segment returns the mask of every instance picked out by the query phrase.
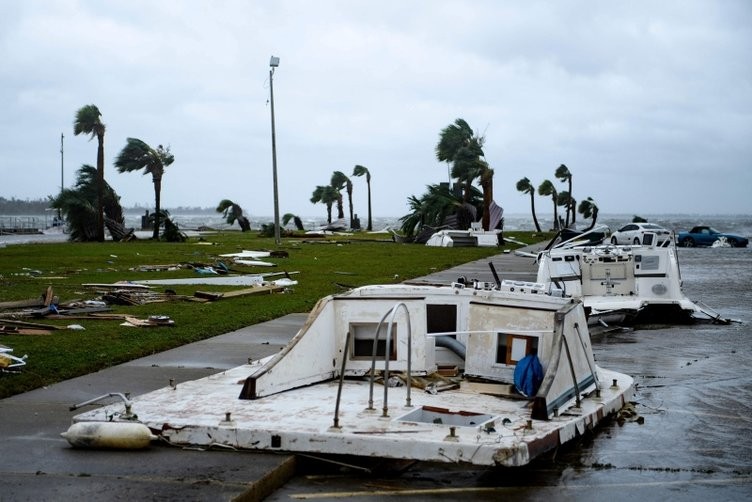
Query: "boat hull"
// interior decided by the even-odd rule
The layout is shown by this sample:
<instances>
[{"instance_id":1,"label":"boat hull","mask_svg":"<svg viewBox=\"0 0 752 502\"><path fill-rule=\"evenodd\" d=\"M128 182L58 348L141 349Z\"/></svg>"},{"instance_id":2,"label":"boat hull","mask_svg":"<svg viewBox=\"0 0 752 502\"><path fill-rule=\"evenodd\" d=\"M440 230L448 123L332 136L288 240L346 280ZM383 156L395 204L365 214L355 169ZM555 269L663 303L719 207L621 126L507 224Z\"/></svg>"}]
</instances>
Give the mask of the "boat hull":
<instances>
[{"instance_id":1,"label":"boat hull","mask_svg":"<svg viewBox=\"0 0 752 502\"><path fill-rule=\"evenodd\" d=\"M342 390L338 428L333 426L337 381L330 381L253 400L237 400L238 383L253 367L243 366L220 374L158 390L133 399L132 405L140 420L157 435L173 445L210 447L217 446L246 450L374 457L491 466L521 466L548 451L576 439L620 410L633 396L633 379L628 376L599 368L599 378L610 385L582 400L579 407L549 420L530 420L529 402L523 399L509 400L459 389L435 393L413 388L411 406L405 406L406 387L389 388L390 403L386 418L380 398L373 410L368 409L368 383L361 380L347 380ZM100 421L118 412L118 404L76 416L75 421Z\"/></svg>"},{"instance_id":2,"label":"boat hull","mask_svg":"<svg viewBox=\"0 0 752 502\"><path fill-rule=\"evenodd\" d=\"M300 330L281 352L267 358L198 380L168 387L132 399L131 411L161 439L174 445L220 446L248 450L347 455L493 466L522 466L551 449L571 441L619 410L633 395L633 378L595 366L584 309L580 301L545 294L541 284L503 281L496 287L483 283L444 286L380 285L363 287L319 301ZM120 416L117 404L74 417L74 421L100 421ZM531 380L518 381L518 361L538 361L541 372ZM455 370L441 373L447 346L454 346Z\"/></svg>"}]
</instances>

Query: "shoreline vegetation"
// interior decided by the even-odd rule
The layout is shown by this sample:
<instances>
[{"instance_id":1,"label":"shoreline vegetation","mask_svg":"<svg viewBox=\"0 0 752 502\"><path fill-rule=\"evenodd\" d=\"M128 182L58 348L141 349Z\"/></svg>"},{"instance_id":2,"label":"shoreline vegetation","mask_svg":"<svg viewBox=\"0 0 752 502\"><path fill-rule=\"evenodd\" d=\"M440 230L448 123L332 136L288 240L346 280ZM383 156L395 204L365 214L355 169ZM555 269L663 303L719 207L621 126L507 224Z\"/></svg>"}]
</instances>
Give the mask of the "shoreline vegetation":
<instances>
[{"instance_id":1,"label":"shoreline vegetation","mask_svg":"<svg viewBox=\"0 0 752 502\"><path fill-rule=\"evenodd\" d=\"M12 348L15 357L29 356L17 373L0 373L0 398L4 398L159 352L293 313L309 312L320 298L360 285L400 282L515 249L521 246L508 240L503 247L439 248L393 242L388 234L359 234L314 238L304 235L283 238L281 246L276 246L273 239L233 230L192 237L180 243L141 239L128 242L74 242L21 244L0 248L0 304L47 298L62 311L71 306L70 315L57 315L45 306L0 309L0 326L4 319L51 326L49 332L22 334L10 323L0 336L0 344ZM220 269L225 266L233 273L254 274L279 273L268 280L286 276L299 282L285 291L272 294L231 296L215 301L201 301L195 295L197 290L225 293L237 291L239 286L201 285L155 285L150 288L149 303L129 304L128 294L117 303L110 298L99 318L86 311L88 307L103 305L103 289L87 285L146 280L198 277L201 267ZM280 257L262 258L275 267L238 265L222 255L244 250L275 250ZM529 244L547 240L552 234L531 232L504 232L506 237ZM137 327L122 326L125 315L143 322L153 319L173 321Z\"/></svg>"}]
</instances>

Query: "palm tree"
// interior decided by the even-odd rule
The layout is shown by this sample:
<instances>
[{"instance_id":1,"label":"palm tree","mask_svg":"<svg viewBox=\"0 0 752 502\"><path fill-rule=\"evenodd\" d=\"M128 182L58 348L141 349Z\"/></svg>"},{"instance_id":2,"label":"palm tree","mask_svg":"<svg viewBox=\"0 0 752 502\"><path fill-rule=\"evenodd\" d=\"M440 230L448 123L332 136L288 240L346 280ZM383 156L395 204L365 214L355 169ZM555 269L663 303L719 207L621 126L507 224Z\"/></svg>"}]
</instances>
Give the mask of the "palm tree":
<instances>
[{"instance_id":1,"label":"palm tree","mask_svg":"<svg viewBox=\"0 0 752 502\"><path fill-rule=\"evenodd\" d=\"M287 213L282 217L283 226L286 226L292 219L294 223L297 230L302 231L304 230L304 226L300 217L291 213Z\"/></svg>"},{"instance_id":2,"label":"palm tree","mask_svg":"<svg viewBox=\"0 0 752 502\"><path fill-rule=\"evenodd\" d=\"M353 185L351 180L341 171L334 171L331 178L330 184L339 191L345 189L348 197L350 225L352 229L353 218L354 216L352 199Z\"/></svg>"},{"instance_id":3,"label":"palm tree","mask_svg":"<svg viewBox=\"0 0 752 502\"><path fill-rule=\"evenodd\" d=\"M99 236L98 220L96 216L98 211L98 202L99 180L96 168L90 165L82 165L77 174L77 181L74 188L62 190L60 194L51 200L51 207L59 210L65 216L67 225L70 231L70 241L96 241ZM110 222L111 234L114 241L119 239L117 229L123 230L124 226L123 210L119 202L119 197L109 185L105 183L103 203L103 211L106 221Z\"/></svg>"},{"instance_id":4,"label":"palm tree","mask_svg":"<svg viewBox=\"0 0 752 502\"><path fill-rule=\"evenodd\" d=\"M468 202L470 198L472 182L478 177L483 191L483 201L482 222L484 230L489 230L490 220L490 206L493 199L493 171L482 157L484 157L483 146L485 138L475 134L464 119L459 118L441 131L439 142L436 147L436 156L439 161L445 161L451 166L450 176L457 179L464 184L464 201Z\"/></svg>"},{"instance_id":5,"label":"palm tree","mask_svg":"<svg viewBox=\"0 0 752 502\"><path fill-rule=\"evenodd\" d=\"M558 198L558 194L553 184L550 180L545 180L538 186L538 194L542 196L550 196L553 202L554 216L554 230L558 230L560 226L559 221L557 207Z\"/></svg>"},{"instance_id":6,"label":"palm tree","mask_svg":"<svg viewBox=\"0 0 752 502\"><path fill-rule=\"evenodd\" d=\"M242 207L232 201L227 199L221 200L216 209L216 212L223 213L223 217L226 219L227 223L231 225L237 221L243 232L250 231L250 221L244 214Z\"/></svg>"},{"instance_id":7,"label":"palm tree","mask_svg":"<svg viewBox=\"0 0 752 502\"><path fill-rule=\"evenodd\" d=\"M134 138L127 138L127 143L115 160L115 165L120 173L129 172L143 169L145 174L151 174L154 186L155 200L155 222L152 239L159 240L161 189L162 178L166 167L174 163L174 157L171 153L169 148L161 145L154 149L140 139Z\"/></svg>"},{"instance_id":8,"label":"palm tree","mask_svg":"<svg viewBox=\"0 0 752 502\"><path fill-rule=\"evenodd\" d=\"M104 171L104 137L106 128L105 124L101 122L101 113L94 104L84 106L77 111L74 123L74 135L85 134L90 134L90 140L96 136L98 142L97 159L97 239L100 243L104 241L104 194L105 190Z\"/></svg>"},{"instance_id":9,"label":"palm tree","mask_svg":"<svg viewBox=\"0 0 752 502\"><path fill-rule=\"evenodd\" d=\"M318 203L322 203L326 205L327 209L327 223L331 224L332 220L332 205L342 198L336 189L330 185L326 185L324 186L317 186L313 192L310 201L315 204Z\"/></svg>"},{"instance_id":10,"label":"palm tree","mask_svg":"<svg viewBox=\"0 0 752 502\"><path fill-rule=\"evenodd\" d=\"M427 185L427 192L419 198L415 196L409 196L408 202L411 212L399 219L402 223L401 229L405 236L410 238L417 234L423 226L437 228L442 225L446 217L456 212L463 204L462 199L455 196L446 183Z\"/></svg>"},{"instance_id":11,"label":"palm tree","mask_svg":"<svg viewBox=\"0 0 752 502\"><path fill-rule=\"evenodd\" d=\"M478 161L483 164L480 171L480 183L483 194L483 202L482 225L484 230L491 230L490 225L490 210L493 199L493 178L494 172L483 159Z\"/></svg>"},{"instance_id":12,"label":"palm tree","mask_svg":"<svg viewBox=\"0 0 752 502\"><path fill-rule=\"evenodd\" d=\"M570 210L573 214L576 209L576 201L571 196L569 192L565 190L558 193L557 198L557 205L565 208L566 211L565 228L569 228L569 218ZM572 220L572 226L575 223L574 218Z\"/></svg>"},{"instance_id":13,"label":"palm tree","mask_svg":"<svg viewBox=\"0 0 752 502\"><path fill-rule=\"evenodd\" d=\"M149 215L148 219L150 223L157 227L159 221L163 222L164 227L164 231L162 235L162 240L169 242L184 242L187 240L187 236L179 230L179 226L171 219L169 211L164 209L157 213L153 213Z\"/></svg>"},{"instance_id":14,"label":"palm tree","mask_svg":"<svg viewBox=\"0 0 752 502\"><path fill-rule=\"evenodd\" d=\"M578 208L578 212L586 218L592 218L592 222L589 228L585 230L592 230L595 226L598 214L598 207L595 202L590 196L586 199L581 201Z\"/></svg>"},{"instance_id":15,"label":"palm tree","mask_svg":"<svg viewBox=\"0 0 752 502\"><path fill-rule=\"evenodd\" d=\"M535 188L527 177L524 177L517 182L516 187L518 191L529 194L531 203L531 210L534 223L537 232L541 232L541 228L537 219L534 202Z\"/></svg>"},{"instance_id":16,"label":"palm tree","mask_svg":"<svg viewBox=\"0 0 752 502\"><path fill-rule=\"evenodd\" d=\"M572 175L567 166L562 164L555 170L555 177L562 182L568 182L568 193L571 198L572 196ZM570 205L572 206L567 206L566 221L566 226L569 227L570 211L572 216L572 224L574 224L576 219L575 212L575 204Z\"/></svg>"},{"instance_id":17,"label":"palm tree","mask_svg":"<svg viewBox=\"0 0 752 502\"><path fill-rule=\"evenodd\" d=\"M365 167L357 164L354 168L352 176L356 176L359 177L365 175L367 184L368 204L368 216L367 231L372 231L372 217L371 194L371 176L369 170Z\"/></svg>"}]
</instances>

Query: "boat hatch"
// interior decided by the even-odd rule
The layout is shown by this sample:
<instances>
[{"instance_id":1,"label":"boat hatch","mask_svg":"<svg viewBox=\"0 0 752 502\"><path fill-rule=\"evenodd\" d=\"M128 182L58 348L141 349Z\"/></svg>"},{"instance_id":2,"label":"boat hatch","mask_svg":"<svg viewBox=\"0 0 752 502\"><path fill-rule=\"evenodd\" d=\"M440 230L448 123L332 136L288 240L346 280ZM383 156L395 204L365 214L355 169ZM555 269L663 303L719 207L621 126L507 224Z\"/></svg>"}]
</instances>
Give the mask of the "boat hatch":
<instances>
[{"instance_id":1,"label":"boat hatch","mask_svg":"<svg viewBox=\"0 0 752 502\"><path fill-rule=\"evenodd\" d=\"M398 421L448 425L452 426L473 427L482 426L493 420L494 416L487 414L465 411L453 411L443 408L428 406L424 406L397 418Z\"/></svg>"}]
</instances>

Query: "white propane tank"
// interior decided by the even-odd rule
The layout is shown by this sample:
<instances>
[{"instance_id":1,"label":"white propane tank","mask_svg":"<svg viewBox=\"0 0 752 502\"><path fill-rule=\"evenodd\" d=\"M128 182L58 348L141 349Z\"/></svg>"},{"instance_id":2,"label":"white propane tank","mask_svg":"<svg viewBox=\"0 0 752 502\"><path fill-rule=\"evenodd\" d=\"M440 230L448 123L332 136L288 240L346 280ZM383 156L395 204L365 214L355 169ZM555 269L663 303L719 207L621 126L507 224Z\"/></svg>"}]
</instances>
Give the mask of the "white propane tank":
<instances>
[{"instance_id":1,"label":"white propane tank","mask_svg":"<svg viewBox=\"0 0 752 502\"><path fill-rule=\"evenodd\" d=\"M74 447L79 448L126 449L142 449L148 447L152 440L158 439L144 424L127 422L79 422L70 426L68 430L60 435Z\"/></svg>"}]
</instances>

